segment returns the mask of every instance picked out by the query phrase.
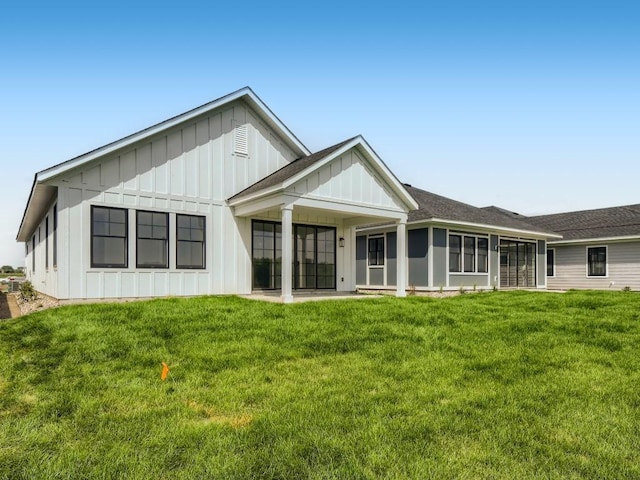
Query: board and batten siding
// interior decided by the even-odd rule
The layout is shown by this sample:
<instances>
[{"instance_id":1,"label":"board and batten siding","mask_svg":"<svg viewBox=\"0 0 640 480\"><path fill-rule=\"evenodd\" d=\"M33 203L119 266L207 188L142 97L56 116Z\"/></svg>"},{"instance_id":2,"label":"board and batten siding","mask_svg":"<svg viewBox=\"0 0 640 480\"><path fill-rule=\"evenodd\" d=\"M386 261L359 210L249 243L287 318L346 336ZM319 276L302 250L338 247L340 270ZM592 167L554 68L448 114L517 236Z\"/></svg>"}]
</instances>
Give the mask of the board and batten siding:
<instances>
[{"instance_id":1,"label":"board and batten siding","mask_svg":"<svg viewBox=\"0 0 640 480\"><path fill-rule=\"evenodd\" d=\"M386 187L380 178L367 163L357 149L353 148L309 175L293 186L293 192L303 197L370 205L385 207L392 209L404 208L401 201Z\"/></svg>"},{"instance_id":2,"label":"board and batten siding","mask_svg":"<svg viewBox=\"0 0 640 480\"><path fill-rule=\"evenodd\" d=\"M251 219L235 217L224 200L294 160L296 155L271 129L264 125L244 102L238 101L168 130L121 151L106 155L52 182L58 189L58 260L59 290L54 296L61 299L141 297L171 295L194 295L210 293L251 293ZM129 209L128 268L91 268L90 247L91 205ZM168 269L137 269L135 255L135 209L170 213ZM206 268L202 270L175 269L175 214L203 215L206 220ZM237 125L246 126L246 153L236 153L234 132Z\"/></svg>"},{"instance_id":3,"label":"board and batten siding","mask_svg":"<svg viewBox=\"0 0 640 480\"><path fill-rule=\"evenodd\" d=\"M547 277L547 289L611 289L620 290L627 286L634 290L640 290L640 240L635 242L603 243L595 243L590 246L607 246L607 277L587 277L587 245L547 245L555 250L555 277Z\"/></svg>"},{"instance_id":4,"label":"board and batten siding","mask_svg":"<svg viewBox=\"0 0 640 480\"><path fill-rule=\"evenodd\" d=\"M57 298L58 292L58 266L54 267L54 215L53 208L55 204L55 200L49 207L38 225L26 243L28 253L25 257L25 276L32 284L36 290L52 297ZM58 246L60 243L59 237L60 229L58 226ZM33 240L35 237L35 250L33 247ZM46 251L48 245L48 263ZM49 227L47 232L47 217ZM58 265L60 261L60 257L58 255ZM35 272L33 267L35 264Z\"/></svg>"}]
</instances>

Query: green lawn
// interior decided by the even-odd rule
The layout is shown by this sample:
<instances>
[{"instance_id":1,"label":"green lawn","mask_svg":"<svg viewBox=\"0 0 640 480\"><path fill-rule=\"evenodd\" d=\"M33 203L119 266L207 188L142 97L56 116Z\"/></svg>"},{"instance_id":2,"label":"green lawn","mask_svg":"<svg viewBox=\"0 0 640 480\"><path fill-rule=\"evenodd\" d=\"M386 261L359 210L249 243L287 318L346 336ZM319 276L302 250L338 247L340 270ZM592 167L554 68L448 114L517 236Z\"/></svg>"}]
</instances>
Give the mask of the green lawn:
<instances>
[{"instance_id":1,"label":"green lawn","mask_svg":"<svg viewBox=\"0 0 640 480\"><path fill-rule=\"evenodd\" d=\"M573 292L562 294L526 292L493 292L438 299L413 297L331 301L289 305L270 304L229 297L160 300L122 304L82 305L55 309L0 323L0 478L115 478L183 479L212 478L419 478L595 478L640 478L640 295L635 293ZM160 380L162 360L172 369L166 382Z\"/></svg>"}]
</instances>

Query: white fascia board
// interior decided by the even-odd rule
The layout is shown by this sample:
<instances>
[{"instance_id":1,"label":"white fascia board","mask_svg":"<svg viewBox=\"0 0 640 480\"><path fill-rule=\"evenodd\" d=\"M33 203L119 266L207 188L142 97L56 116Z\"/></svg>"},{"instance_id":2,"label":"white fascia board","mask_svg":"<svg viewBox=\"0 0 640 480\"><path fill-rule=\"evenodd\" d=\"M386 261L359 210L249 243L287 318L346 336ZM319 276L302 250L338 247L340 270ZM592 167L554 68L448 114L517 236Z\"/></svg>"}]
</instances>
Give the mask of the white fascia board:
<instances>
[{"instance_id":1,"label":"white fascia board","mask_svg":"<svg viewBox=\"0 0 640 480\"><path fill-rule=\"evenodd\" d=\"M148 128L111 143L75 158L41 171L37 173L36 180L40 182L53 178L79 166L120 149L128 146L204 114L239 99L249 99L254 107L279 129L289 141L290 145L295 146L298 150L299 155L310 155L309 151L260 99L248 86L244 88L199 107Z\"/></svg>"},{"instance_id":2,"label":"white fascia board","mask_svg":"<svg viewBox=\"0 0 640 480\"><path fill-rule=\"evenodd\" d=\"M379 157L375 153L361 136L357 136L349 142L319 161L308 167L297 174L287 179L280 184L257 192L251 195L228 201L228 206L239 206L276 193L281 192L294 185L306 177L313 172L318 170L324 166L353 148L357 146L361 147L369 158L372 165L376 170L380 174L392 188L392 190L411 211L420 208L417 203Z\"/></svg>"},{"instance_id":3,"label":"white fascia board","mask_svg":"<svg viewBox=\"0 0 640 480\"><path fill-rule=\"evenodd\" d=\"M407 216L406 212L396 210L383 207L365 205L333 199L319 198L304 196L294 201L293 206L314 208L315 209L334 211L342 215L346 214L355 215L366 216L374 218L393 220L400 221L406 221Z\"/></svg>"},{"instance_id":4,"label":"white fascia board","mask_svg":"<svg viewBox=\"0 0 640 480\"><path fill-rule=\"evenodd\" d=\"M538 237L539 239L554 238L562 238L561 236L553 234L546 234L546 233L500 227L492 225L458 221L454 221L435 218L425 219L407 222L407 226L414 226L422 224L427 224L431 225L438 224L449 228L454 227L472 228L484 230L490 233L505 233L513 235L523 235L529 237Z\"/></svg>"},{"instance_id":5,"label":"white fascia board","mask_svg":"<svg viewBox=\"0 0 640 480\"><path fill-rule=\"evenodd\" d=\"M640 235L628 235L630 236L608 237L604 237L584 239L566 240L555 240L547 242L550 245L559 245L557 246L576 244L590 244L594 243L615 242L627 242L640 241Z\"/></svg>"}]
</instances>

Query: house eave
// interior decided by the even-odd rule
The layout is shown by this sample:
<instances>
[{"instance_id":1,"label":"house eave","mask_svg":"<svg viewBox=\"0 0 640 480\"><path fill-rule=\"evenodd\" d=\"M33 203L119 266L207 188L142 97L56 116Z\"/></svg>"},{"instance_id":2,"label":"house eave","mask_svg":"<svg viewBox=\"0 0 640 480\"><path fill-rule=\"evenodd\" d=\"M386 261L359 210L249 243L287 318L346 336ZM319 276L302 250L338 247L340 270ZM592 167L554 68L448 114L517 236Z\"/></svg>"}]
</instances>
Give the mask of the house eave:
<instances>
[{"instance_id":1,"label":"house eave","mask_svg":"<svg viewBox=\"0 0 640 480\"><path fill-rule=\"evenodd\" d=\"M417 220L408 222L408 225L413 225L426 223L433 224L437 224L449 227L453 226L458 227L479 229L501 234L523 236L533 237L541 239L556 238L562 238L560 235L543 232L505 227L496 226L494 225L470 222L447 220L433 217L433 218Z\"/></svg>"},{"instance_id":2,"label":"house eave","mask_svg":"<svg viewBox=\"0 0 640 480\"><path fill-rule=\"evenodd\" d=\"M36 227L42 218L44 213L51 203L57 192L57 187L40 183L36 173L32 187L16 238L16 242L26 242L31 236Z\"/></svg>"},{"instance_id":3,"label":"house eave","mask_svg":"<svg viewBox=\"0 0 640 480\"><path fill-rule=\"evenodd\" d=\"M301 142L279 119L269 108L248 86L237 91L184 113L171 118L145 129L54 166L38 172L38 180L45 181L63 174L82 165L153 136L159 133L237 100L241 99L263 116L267 123L286 139L290 147L300 156L308 155L311 153Z\"/></svg>"},{"instance_id":4,"label":"house eave","mask_svg":"<svg viewBox=\"0 0 640 480\"><path fill-rule=\"evenodd\" d=\"M568 245L583 244L602 243L606 242L610 243L615 242L627 242L640 241L640 235L626 235L628 236L606 237L601 237L581 239L565 240L557 240L548 242L550 246L557 246Z\"/></svg>"}]
</instances>

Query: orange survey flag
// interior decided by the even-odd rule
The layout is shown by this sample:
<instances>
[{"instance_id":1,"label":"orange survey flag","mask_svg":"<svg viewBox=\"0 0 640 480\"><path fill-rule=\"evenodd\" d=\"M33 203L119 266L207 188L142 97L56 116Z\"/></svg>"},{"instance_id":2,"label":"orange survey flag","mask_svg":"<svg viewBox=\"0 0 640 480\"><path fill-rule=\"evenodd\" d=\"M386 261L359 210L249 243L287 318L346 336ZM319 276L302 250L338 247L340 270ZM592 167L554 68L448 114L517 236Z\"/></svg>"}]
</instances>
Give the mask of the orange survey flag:
<instances>
[{"instance_id":1,"label":"orange survey flag","mask_svg":"<svg viewBox=\"0 0 640 480\"><path fill-rule=\"evenodd\" d=\"M165 362L161 362L162 365L161 380L165 381L164 380L166 379L169 372L169 368L167 364Z\"/></svg>"}]
</instances>

